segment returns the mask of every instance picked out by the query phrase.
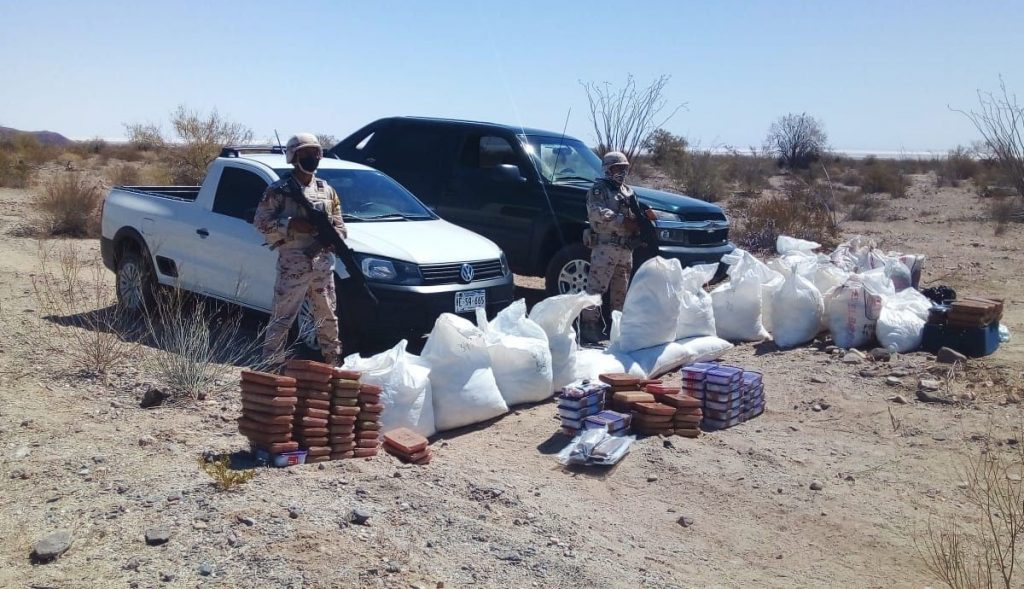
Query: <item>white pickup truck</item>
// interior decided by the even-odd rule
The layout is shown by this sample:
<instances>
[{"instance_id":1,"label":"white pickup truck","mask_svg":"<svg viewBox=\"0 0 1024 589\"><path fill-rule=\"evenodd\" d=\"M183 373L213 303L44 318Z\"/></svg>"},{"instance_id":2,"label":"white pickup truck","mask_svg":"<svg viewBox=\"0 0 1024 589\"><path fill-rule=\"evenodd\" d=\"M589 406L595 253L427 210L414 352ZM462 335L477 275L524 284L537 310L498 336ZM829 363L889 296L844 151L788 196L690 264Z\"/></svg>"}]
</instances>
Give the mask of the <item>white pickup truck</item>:
<instances>
[{"instance_id":1,"label":"white pickup truck","mask_svg":"<svg viewBox=\"0 0 1024 589\"><path fill-rule=\"evenodd\" d=\"M182 289L266 313L272 309L277 253L269 249L252 222L257 204L269 184L292 173L281 148L227 148L211 163L202 186L121 186L113 188L103 203L101 249L105 266L115 272L119 304L133 311L143 311L152 301L157 284ZM476 308L484 306L490 315L513 301L514 282L503 252L490 240L444 221L389 176L364 165L324 158L316 174L335 188L341 200L350 246L378 303L371 303L363 290L355 287L340 261L336 265L340 325L347 352L369 341L383 346L402 337L417 338L429 330L440 313L453 312L472 319ZM304 306L295 329L299 342L315 349L317 343L308 306Z\"/></svg>"}]
</instances>

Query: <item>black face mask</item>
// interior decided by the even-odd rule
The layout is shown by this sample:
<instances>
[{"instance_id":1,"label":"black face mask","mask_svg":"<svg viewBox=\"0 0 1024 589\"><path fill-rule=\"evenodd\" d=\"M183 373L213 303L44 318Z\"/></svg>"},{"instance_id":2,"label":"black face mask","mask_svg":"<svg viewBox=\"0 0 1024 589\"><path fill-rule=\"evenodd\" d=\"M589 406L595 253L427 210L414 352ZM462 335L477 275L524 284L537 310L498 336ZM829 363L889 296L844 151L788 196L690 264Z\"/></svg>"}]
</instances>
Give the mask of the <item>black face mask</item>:
<instances>
[{"instance_id":1,"label":"black face mask","mask_svg":"<svg viewBox=\"0 0 1024 589\"><path fill-rule=\"evenodd\" d=\"M315 172L318 167L321 158L314 156L310 156L297 159L300 170L311 174Z\"/></svg>"}]
</instances>

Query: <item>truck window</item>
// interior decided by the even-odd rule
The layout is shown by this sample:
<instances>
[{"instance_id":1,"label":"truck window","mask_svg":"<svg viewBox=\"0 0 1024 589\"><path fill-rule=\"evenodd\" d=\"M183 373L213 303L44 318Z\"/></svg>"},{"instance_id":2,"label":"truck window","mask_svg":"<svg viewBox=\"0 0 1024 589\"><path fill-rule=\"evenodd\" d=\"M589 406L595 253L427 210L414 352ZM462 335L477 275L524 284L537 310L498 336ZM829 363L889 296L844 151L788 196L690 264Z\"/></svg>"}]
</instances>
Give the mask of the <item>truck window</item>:
<instances>
[{"instance_id":1,"label":"truck window","mask_svg":"<svg viewBox=\"0 0 1024 589\"><path fill-rule=\"evenodd\" d=\"M370 143L370 148L376 148L375 161L367 164L388 174L416 196L427 203L437 202L442 186L447 183L457 152L458 135L451 130L440 127L409 125L377 133L378 141Z\"/></svg>"},{"instance_id":2,"label":"truck window","mask_svg":"<svg viewBox=\"0 0 1024 589\"><path fill-rule=\"evenodd\" d=\"M241 219L252 224L257 206L268 185L266 181L258 175L250 171L235 167L227 166L222 171L213 203L213 212Z\"/></svg>"},{"instance_id":3,"label":"truck window","mask_svg":"<svg viewBox=\"0 0 1024 589\"><path fill-rule=\"evenodd\" d=\"M518 159L511 144L503 137L488 135L482 136L472 136L468 137L463 147L461 162L464 167L475 169L482 169L491 168L504 164L518 165Z\"/></svg>"}]
</instances>

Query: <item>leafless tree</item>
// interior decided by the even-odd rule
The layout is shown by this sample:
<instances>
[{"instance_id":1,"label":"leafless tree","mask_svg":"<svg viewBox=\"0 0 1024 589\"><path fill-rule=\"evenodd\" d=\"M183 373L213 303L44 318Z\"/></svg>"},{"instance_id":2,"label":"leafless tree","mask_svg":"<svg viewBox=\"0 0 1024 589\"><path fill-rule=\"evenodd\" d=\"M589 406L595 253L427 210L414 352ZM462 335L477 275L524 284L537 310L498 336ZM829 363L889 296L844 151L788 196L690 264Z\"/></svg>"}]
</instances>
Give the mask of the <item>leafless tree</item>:
<instances>
[{"instance_id":1,"label":"leafless tree","mask_svg":"<svg viewBox=\"0 0 1024 589\"><path fill-rule=\"evenodd\" d=\"M775 154L783 166L790 168L808 168L810 164L819 159L827 149L827 135L821 122L806 113L796 114L791 113L781 117L772 124L767 135L765 148Z\"/></svg>"},{"instance_id":2,"label":"leafless tree","mask_svg":"<svg viewBox=\"0 0 1024 589\"><path fill-rule=\"evenodd\" d=\"M661 127L681 109L685 107L685 102L675 106L668 115L659 121L659 117L668 104L662 94L671 76L662 75L643 88L638 87L633 76L629 75L624 85L617 89L607 82L580 82L586 92L590 110L590 117L598 143L598 150L600 154L615 150L622 151L632 161L655 130Z\"/></svg>"},{"instance_id":3,"label":"leafless tree","mask_svg":"<svg viewBox=\"0 0 1024 589\"><path fill-rule=\"evenodd\" d=\"M979 103L977 110L952 109L967 117L983 137L986 149L995 159L1016 188L1019 197L1024 198L1024 107L1019 102L1015 94L1008 91L1004 81L1000 75L1000 89L998 93L977 91Z\"/></svg>"}]
</instances>

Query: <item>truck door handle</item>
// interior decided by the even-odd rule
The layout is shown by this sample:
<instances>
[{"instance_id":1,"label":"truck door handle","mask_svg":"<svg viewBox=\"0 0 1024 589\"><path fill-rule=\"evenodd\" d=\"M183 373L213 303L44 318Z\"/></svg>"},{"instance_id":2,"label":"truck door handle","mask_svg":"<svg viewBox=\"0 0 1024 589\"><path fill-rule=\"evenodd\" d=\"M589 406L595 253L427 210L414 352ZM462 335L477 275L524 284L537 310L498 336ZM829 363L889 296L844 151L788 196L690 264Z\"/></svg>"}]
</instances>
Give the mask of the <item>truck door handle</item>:
<instances>
[{"instance_id":1,"label":"truck door handle","mask_svg":"<svg viewBox=\"0 0 1024 589\"><path fill-rule=\"evenodd\" d=\"M208 230L204 228L196 229L196 233L202 238L207 238L210 234Z\"/></svg>"}]
</instances>

